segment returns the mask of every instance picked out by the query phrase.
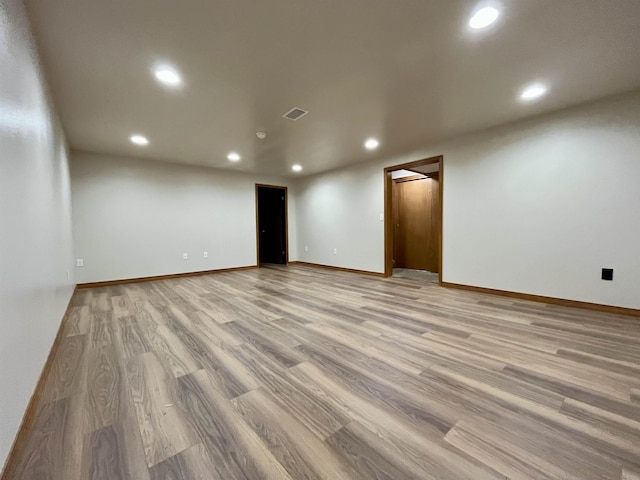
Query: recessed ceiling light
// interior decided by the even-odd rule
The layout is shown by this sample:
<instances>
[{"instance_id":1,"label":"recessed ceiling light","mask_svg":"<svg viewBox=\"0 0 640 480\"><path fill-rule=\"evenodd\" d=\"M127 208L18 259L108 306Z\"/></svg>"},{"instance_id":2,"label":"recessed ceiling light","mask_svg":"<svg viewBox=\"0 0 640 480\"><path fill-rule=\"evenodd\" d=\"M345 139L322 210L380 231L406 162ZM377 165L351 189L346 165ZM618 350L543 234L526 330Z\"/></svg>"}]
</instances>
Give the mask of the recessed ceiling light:
<instances>
[{"instance_id":1,"label":"recessed ceiling light","mask_svg":"<svg viewBox=\"0 0 640 480\"><path fill-rule=\"evenodd\" d=\"M301 172L303 168L302 167L301 165L297 164L296 164L292 166L292 170L295 172Z\"/></svg>"},{"instance_id":2,"label":"recessed ceiling light","mask_svg":"<svg viewBox=\"0 0 640 480\"><path fill-rule=\"evenodd\" d=\"M130 137L130 141L135 144L141 146L145 146L149 144L149 142L147 138L141 135L135 134L137 135L133 135Z\"/></svg>"},{"instance_id":3,"label":"recessed ceiling light","mask_svg":"<svg viewBox=\"0 0 640 480\"><path fill-rule=\"evenodd\" d=\"M486 6L476 10L474 14L471 17L468 24L470 28L475 29L483 29L493 24L498 18L500 14L499 10L492 6Z\"/></svg>"},{"instance_id":4,"label":"recessed ceiling light","mask_svg":"<svg viewBox=\"0 0 640 480\"><path fill-rule=\"evenodd\" d=\"M173 67L165 66L159 66L154 71L154 75L158 81L166 85L171 86L177 86L181 85L182 81L180 74Z\"/></svg>"},{"instance_id":5,"label":"recessed ceiling light","mask_svg":"<svg viewBox=\"0 0 640 480\"><path fill-rule=\"evenodd\" d=\"M379 146L379 142L377 139L373 138L370 138L366 140L364 144L365 148L369 150L374 150Z\"/></svg>"},{"instance_id":6,"label":"recessed ceiling light","mask_svg":"<svg viewBox=\"0 0 640 480\"><path fill-rule=\"evenodd\" d=\"M235 152L232 152L227 155L228 160L235 162L239 161L241 158L239 154Z\"/></svg>"},{"instance_id":7,"label":"recessed ceiling light","mask_svg":"<svg viewBox=\"0 0 640 480\"><path fill-rule=\"evenodd\" d=\"M520 99L523 101L531 101L537 99L541 97L546 93L548 89L546 85L539 83L535 83L530 85L529 85L523 89L520 95Z\"/></svg>"}]
</instances>

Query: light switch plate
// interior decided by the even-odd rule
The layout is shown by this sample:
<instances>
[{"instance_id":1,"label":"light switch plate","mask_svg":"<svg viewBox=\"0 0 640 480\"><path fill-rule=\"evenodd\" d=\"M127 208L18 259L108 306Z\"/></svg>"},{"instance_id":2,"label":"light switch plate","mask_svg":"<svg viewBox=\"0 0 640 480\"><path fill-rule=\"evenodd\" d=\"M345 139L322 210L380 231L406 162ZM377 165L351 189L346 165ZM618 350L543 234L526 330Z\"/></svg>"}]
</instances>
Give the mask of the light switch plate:
<instances>
[{"instance_id":1,"label":"light switch plate","mask_svg":"<svg viewBox=\"0 0 640 480\"><path fill-rule=\"evenodd\" d=\"M76 261L76 267L83 267L83 260L82 258L78 258Z\"/></svg>"},{"instance_id":2,"label":"light switch plate","mask_svg":"<svg viewBox=\"0 0 640 480\"><path fill-rule=\"evenodd\" d=\"M203 258L205 258L205 259L209 258L209 256L208 252L203 252Z\"/></svg>"},{"instance_id":3,"label":"light switch plate","mask_svg":"<svg viewBox=\"0 0 640 480\"><path fill-rule=\"evenodd\" d=\"M188 253L183 253L183 260L188 260Z\"/></svg>"},{"instance_id":4,"label":"light switch plate","mask_svg":"<svg viewBox=\"0 0 640 480\"><path fill-rule=\"evenodd\" d=\"M384 221L384 213L380 213L379 218L380 221Z\"/></svg>"}]
</instances>

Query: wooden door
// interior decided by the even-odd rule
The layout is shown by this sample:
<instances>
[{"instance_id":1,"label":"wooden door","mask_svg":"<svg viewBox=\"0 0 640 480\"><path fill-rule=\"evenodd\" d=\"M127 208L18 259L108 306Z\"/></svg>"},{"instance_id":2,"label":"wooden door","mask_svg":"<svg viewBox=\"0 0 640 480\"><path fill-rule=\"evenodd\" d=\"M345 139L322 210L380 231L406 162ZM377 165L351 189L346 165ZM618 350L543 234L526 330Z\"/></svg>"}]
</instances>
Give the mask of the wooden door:
<instances>
[{"instance_id":1,"label":"wooden door","mask_svg":"<svg viewBox=\"0 0 640 480\"><path fill-rule=\"evenodd\" d=\"M286 222L286 189L281 187L257 186L258 234L258 255L259 263L283 264L287 263Z\"/></svg>"},{"instance_id":2,"label":"wooden door","mask_svg":"<svg viewBox=\"0 0 640 480\"><path fill-rule=\"evenodd\" d=\"M437 176L428 178L394 181L393 189L394 249L395 268L406 268L438 272L439 264L439 230L440 226L439 183Z\"/></svg>"}]
</instances>

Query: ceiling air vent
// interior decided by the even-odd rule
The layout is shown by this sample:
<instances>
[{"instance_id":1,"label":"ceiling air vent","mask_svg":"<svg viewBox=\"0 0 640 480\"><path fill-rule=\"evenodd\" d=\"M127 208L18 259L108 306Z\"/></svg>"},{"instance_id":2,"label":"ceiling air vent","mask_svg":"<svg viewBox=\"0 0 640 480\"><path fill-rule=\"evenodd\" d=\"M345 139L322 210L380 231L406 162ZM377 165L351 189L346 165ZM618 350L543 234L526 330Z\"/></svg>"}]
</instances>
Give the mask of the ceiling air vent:
<instances>
[{"instance_id":1,"label":"ceiling air vent","mask_svg":"<svg viewBox=\"0 0 640 480\"><path fill-rule=\"evenodd\" d=\"M297 107L294 107L283 115L281 116L283 117L290 120L295 121L299 120L301 118L307 114L308 114L308 111L306 111Z\"/></svg>"}]
</instances>

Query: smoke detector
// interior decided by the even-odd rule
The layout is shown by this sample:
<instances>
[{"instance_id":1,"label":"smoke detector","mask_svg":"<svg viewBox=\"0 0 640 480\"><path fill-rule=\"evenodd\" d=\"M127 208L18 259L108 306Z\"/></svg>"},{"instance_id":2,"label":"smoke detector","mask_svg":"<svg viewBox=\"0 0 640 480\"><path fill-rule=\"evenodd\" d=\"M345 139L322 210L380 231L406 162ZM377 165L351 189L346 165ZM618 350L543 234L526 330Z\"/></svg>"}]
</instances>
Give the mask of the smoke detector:
<instances>
[{"instance_id":1,"label":"smoke detector","mask_svg":"<svg viewBox=\"0 0 640 480\"><path fill-rule=\"evenodd\" d=\"M256 132L256 134L257 138L261 140L266 138L267 134L265 132L259 131L260 132Z\"/></svg>"},{"instance_id":2,"label":"smoke detector","mask_svg":"<svg viewBox=\"0 0 640 480\"><path fill-rule=\"evenodd\" d=\"M293 121L297 121L298 120L310 112L307 111L297 107L293 107L293 108L289 110L289 111L282 115L282 117Z\"/></svg>"}]
</instances>

